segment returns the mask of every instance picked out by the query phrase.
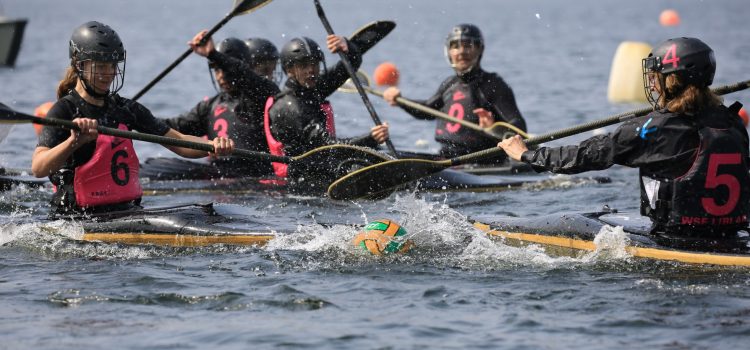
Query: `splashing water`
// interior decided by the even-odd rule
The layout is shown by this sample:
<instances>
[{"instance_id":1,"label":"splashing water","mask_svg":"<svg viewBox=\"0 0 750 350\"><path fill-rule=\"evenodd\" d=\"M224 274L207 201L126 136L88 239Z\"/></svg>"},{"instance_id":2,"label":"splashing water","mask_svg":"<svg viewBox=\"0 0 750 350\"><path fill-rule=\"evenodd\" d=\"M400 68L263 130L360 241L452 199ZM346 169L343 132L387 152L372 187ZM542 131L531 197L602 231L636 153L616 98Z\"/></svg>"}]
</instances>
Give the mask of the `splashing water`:
<instances>
[{"instance_id":1,"label":"splashing water","mask_svg":"<svg viewBox=\"0 0 750 350\"><path fill-rule=\"evenodd\" d=\"M581 260L588 263L599 261L628 260L633 257L626 251L626 247L631 243L627 233L623 229L623 227L619 226L613 227L608 225L604 225L597 234L594 239L596 250L585 255Z\"/></svg>"},{"instance_id":2,"label":"splashing water","mask_svg":"<svg viewBox=\"0 0 750 350\"><path fill-rule=\"evenodd\" d=\"M407 230L407 234L400 238L411 240L415 246L407 255L372 256L354 247L351 241L362 227L355 225L324 225L318 224L300 225L294 233L280 235L265 246L264 250L273 252L290 251L305 252L311 260L328 259L328 261L315 263L307 260L305 268L319 268L325 266L345 265L354 261L366 262L380 261L385 264L400 263L416 264L425 263L434 266L443 266L474 270L485 270L504 269L522 266L532 266L545 269L568 265L578 265L588 261L569 257L553 257L546 254L543 248L536 245L518 247L506 245L501 241L491 239L472 226L466 216L451 208L445 203L426 201L412 193L396 196L393 203L387 210L390 218L401 224ZM375 217L374 213L366 214L363 210L362 217L366 223L368 217Z\"/></svg>"}]
</instances>

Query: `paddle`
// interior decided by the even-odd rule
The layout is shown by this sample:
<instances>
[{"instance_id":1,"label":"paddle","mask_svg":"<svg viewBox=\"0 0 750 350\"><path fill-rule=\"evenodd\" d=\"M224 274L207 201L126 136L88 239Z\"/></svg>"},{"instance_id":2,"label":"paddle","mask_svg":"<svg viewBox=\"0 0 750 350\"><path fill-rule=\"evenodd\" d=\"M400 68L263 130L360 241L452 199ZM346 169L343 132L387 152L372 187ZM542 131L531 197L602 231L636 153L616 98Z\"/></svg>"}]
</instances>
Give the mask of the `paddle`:
<instances>
[{"instance_id":1,"label":"paddle","mask_svg":"<svg viewBox=\"0 0 750 350\"><path fill-rule=\"evenodd\" d=\"M503 150L499 148L491 148L485 150L446 160L438 161L433 161L421 159L404 159L388 161L366 167L352 172L332 183L328 190L329 197L338 200L347 200L375 196L381 197L392 191L399 186L440 171L452 166L476 162L476 161L502 154ZM530 146L535 145L636 118L647 114L654 110L650 107L646 107L634 111L623 113L606 118L534 137L526 140L526 145ZM733 84L713 89L715 94L722 95L750 88L750 80Z\"/></svg>"},{"instance_id":2,"label":"paddle","mask_svg":"<svg viewBox=\"0 0 750 350\"><path fill-rule=\"evenodd\" d=\"M234 149L232 155L253 159L259 159L283 163L304 162L310 164L324 163L329 159L360 159L367 160L371 163L392 159L368 148L348 145L337 144L324 146L311 150L301 155L292 157L286 156L278 156L265 153L241 149ZM159 144L187 148L209 152L214 152L212 144L195 142L154 135L98 126L97 131L102 134ZM70 121L51 118L41 118L15 111L0 103L0 124L32 123L59 127L69 129L78 130L77 125Z\"/></svg>"},{"instance_id":3,"label":"paddle","mask_svg":"<svg viewBox=\"0 0 750 350\"><path fill-rule=\"evenodd\" d=\"M212 28L208 32L201 41L201 46L216 32L235 16L246 14L254 11L264 6L273 0L235 0L234 3L233 8L225 17ZM163 78L192 53L192 49L187 49L183 54L135 95L131 100L137 100L154 86L158 82Z\"/></svg>"},{"instance_id":4,"label":"paddle","mask_svg":"<svg viewBox=\"0 0 750 350\"><path fill-rule=\"evenodd\" d=\"M495 122L492 126L485 128L466 120L456 118L440 111L427 107L402 97L396 97L395 101L400 105L412 108L431 115L437 118L451 122L460 124L468 128L485 134L498 140L503 140L503 135L505 130L509 130L527 139L529 136L527 133L513 125L505 122ZM383 98L383 92L371 88L371 81L368 75L361 71L356 72L363 87L364 91ZM352 93L356 91L353 83L350 79L338 89L343 92Z\"/></svg>"},{"instance_id":5,"label":"paddle","mask_svg":"<svg viewBox=\"0 0 750 350\"><path fill-rule=\"evenodd\" d=\"M355 72L348 58L344 52L340 51L338 53L342 62L362 99L371 117L376 125L382 125L382 123L374 108L357 77ZM314 0L318 16L327 32L330 35L336 35L327 19L319 0ZM385 144L393 155L398 154L390 139L386 139Z\"/></svg>"},{"instance_id":6,"label":"paddle","mask_svg":"<svg viewBox=\"0 0 750 350\"><path fill-rule=\"evenodd\" d=\"M12 125L0 125L0 144L6 138L10 131L12 127ZM9 107L1 103L0 104L0 110L9 110Z\"/></svg>"}]
</instances>

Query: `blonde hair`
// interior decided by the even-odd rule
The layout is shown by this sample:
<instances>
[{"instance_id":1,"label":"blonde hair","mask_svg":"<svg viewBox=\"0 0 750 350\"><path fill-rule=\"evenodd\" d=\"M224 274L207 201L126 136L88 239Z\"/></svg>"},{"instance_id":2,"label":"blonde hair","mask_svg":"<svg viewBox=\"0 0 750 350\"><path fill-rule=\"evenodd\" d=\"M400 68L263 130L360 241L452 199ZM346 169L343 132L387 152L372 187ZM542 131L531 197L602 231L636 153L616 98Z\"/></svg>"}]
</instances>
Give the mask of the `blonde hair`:
<instances>
[{"instance_id":1,"label":"blonde hair","mask_svg":"<svg viewBox=\"0 0 750 350\"><path fill-rule=\"evenodd\" d=\"M666 87L659 98L659 105L667 108L670 112L684 114L695 114L708 107L717 106L722 104L721 98L712 91L707 86L699 87L693 84L685 83L685 79L676 74L670 74L664 79Z\"/></svg>"},{"instance_id":2,"label":"blonde hair","mask_svg":"<svg viewBox=\"0 0 750 350\"><path fill-rule=\"evenodd\" d=\"M59 83L57 89L57 98L59 99L67 95L68 95L69 91L75 89L78 79L78 77L74 68L75 64L75 61L72 61L70 66L68 66L65 73L63 79Z\"/></svg>"}]
</instances>

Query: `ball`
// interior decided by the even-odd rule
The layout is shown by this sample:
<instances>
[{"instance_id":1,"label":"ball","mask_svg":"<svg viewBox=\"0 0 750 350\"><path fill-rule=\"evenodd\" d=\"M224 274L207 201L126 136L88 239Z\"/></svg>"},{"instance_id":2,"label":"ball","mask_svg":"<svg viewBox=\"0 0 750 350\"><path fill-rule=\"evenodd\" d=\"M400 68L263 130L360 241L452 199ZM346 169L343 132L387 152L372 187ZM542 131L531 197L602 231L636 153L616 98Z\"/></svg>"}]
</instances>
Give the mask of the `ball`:
<instances>
[{"instance_id":1,"label":"ball","mask_svg":"<svg viewBox=\"0 0 750 350\"><path fill-rule=\"evenodd\" d=\"M47 117L46 116L48 112L54 104L53 102L46 102L36 107L34 111L34 115L41 118ZM37 135L41 133L43 126L44 125L38 124L33 124L33 126Z\"/></svg>"},{"instance_id":2,"label":"ball","mask_svg":"<svg viewBox=\"0 0 750 350\"><path fill-rule=\"evenodd\" d=\"M741 108L738 114L742 120L746 128L748 125L749 118L748 117L748 112L744 109L746 108Z\"/></svg>"},{"instance_id":3,"label":"ball","mask_svg":"<svg viewBox=\"0 0 750 350\"><path fill-rule=\"evenodd\" d=\"M381 219L371 222L365 226L363 230L356 235L352 241L355 246L374 255L402 254L408 252L413 246L413 242L403 237L407 234L407 231L396 222L386 219Z\"/></svg>"},{"instance_id":4,"label":"ball","mask_svg":"<svg viewBox=\"0 0 750 350\"><path fill-rule=\"evenodd\" d=\"M677 11L676 11L672 9L665 9L660 15L659 21L662 26L676 26L680 24L680 17Z\"/></svg>"},{"instance_id":5,"label":"ball","mask_svg":"<svg viewBox=\"0 0 750 350\"><path fill-rule=\"evenodd\" d=\"M399 82L400 74L398 69L393 63L389 62L384 62L377 67L374 72L374 77L375 83L379 86L396 86Z\"/></svg>"}]
</instances>

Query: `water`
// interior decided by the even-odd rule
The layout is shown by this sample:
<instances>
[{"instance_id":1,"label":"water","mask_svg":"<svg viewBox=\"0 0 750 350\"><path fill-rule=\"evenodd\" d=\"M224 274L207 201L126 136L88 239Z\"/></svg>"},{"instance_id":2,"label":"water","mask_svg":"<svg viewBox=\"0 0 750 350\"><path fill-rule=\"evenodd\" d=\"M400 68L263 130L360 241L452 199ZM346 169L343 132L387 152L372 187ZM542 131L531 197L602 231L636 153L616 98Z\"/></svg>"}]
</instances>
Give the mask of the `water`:
<instances>
[{"instance_id":1,"label":"water","mask_svg":"<svg viewBox=\"0 0 750 350\"><path fill-rule=\"evenodd\" d=\"M172 248L77 242L81 227L66 222L40 223L50 191L20 188L0 194L0 348L329 348L567 348L588 349L641 347L671 349L737 348L747 346L750 309L750 277L746 269L702 267L634 260L618 250L618 230L601 235L612 247L578 259L550 257L533 248L520 249L487 240L466 224L466 216L485 215L529 216L579 210L596 211L606 204L624 210L637 209L637 172L619 166L602 173L614 179L611 184L572 184L560 177L547 189L533 187L493 194L458 193L418 196L402 193L377 203L332 203L323 199L258 195L213 195L191 194L145 197L147 207L196 202L215 202L219 210L252 227L291 233L263 247ZM701 1L384 1L376 2L323 0L334 29L346 35L372 19L393 19L399 27L365 57L364 70L369 72L386 59L400 66L404 96L418 98L429 96L450 72L441 52L444 36L453 24L470 21L482 27L488 44L482 65L500 73L513 89L531 132L542 133L637 108L606 103L607 79L614 50L624 39L654 43L678 35L701 37L715 49L718 65L715 86L747 79L750 35L746 29L747 3L739 0ZM88 20L100 20L117 29L129 52L123 96L133 95L185 49L184 43L198 30L212 26L228 11L232 2L178 1L13 1L2 1L6 15L31 18L16 69L0 69L0 101L25 112L54 97L54 90L67 62L67 41L73 28ZM309 1L276 0L258 12L233 19L217 36L267 37L279 46L295 35L307 35L322 43L324 32ZM160 118L180 114L212 91L204 60L191 56L141 99ZM418 247L409 255L379 259L359 253L348 243L357 230L352 226L380 217L392 218L406 226ZM395 147L415 150L417 140L429 140L428 149L435 149L430 123L417 121L373 98L376 109L391 125ZM36 139L30 126L15 126L0 146L0 166L28 169ZM331 100L337 111L338 131L344 136L361 134L371 123L357 95L337 94ZM682 25L674 29L658 26L658 12L671 6L682 14ZM164 148L137 142L139 157L170 155ZM730 99L750 103L750 92L731 94ZM578 135L565 142L574 142L590 135Z\"/></svg>"}]
</instances>

